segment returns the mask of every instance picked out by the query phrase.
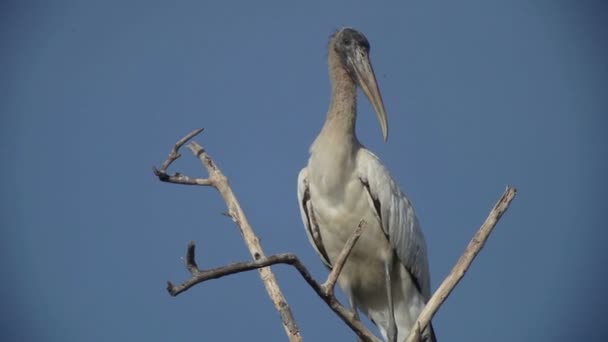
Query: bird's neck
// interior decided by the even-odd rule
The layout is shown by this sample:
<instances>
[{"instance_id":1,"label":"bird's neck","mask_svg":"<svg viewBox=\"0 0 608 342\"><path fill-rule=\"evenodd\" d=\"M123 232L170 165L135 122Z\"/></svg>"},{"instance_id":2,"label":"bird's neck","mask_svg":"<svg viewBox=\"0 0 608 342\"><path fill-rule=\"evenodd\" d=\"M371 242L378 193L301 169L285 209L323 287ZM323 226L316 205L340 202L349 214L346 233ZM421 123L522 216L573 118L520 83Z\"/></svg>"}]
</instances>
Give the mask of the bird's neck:
<instances>
[{"instance_id":1,"label":"bird's neck","mask_svg":"<svg viewBox=\"0 0 608 342\"><path fill-rule=\"evenodd\" d=\"M324 125L311 147L311 157L309 161L309 175L311 183L318 184L320 189L328 194L336 195L343 191L345 186L344 182L348 180L355 167L357 151L360 145L355 134L356 110L356 85L342 65L334 51L330 50L329 61L329 68L332 90L331 102Z\"/></svg>"},{"instance_id":2,"label":"bird's neck","mask_svg":"<svg viewBox=\"0 0 608 342\"><path fill-rule=\"evenodd\" d=\"M360 145L355 133L356 113L356 84L339 63L333 63L330 56L330 71L332 87L332 98L324 125L320 133L311 147L312 162L317 165L315 170L321 171L325 180L327 186L340 184L341 177L346 179L343 174L351 172L354 166L355 155ZM335 182L331 181L330 175L335 176Z\"/></svg>"},{"instance_id":3,"label":"bird's neck","mask_svg":"<svg viewBox=\"0 0 608 342\"><path fill-rule=\"evenodd\" d=\"M329 135L334 142L353 143L354 146L357 140L355 130L356 126L357 106L356 98L357 94L356 84L348 74L336 56L330 56L329 61L329 69L331 81L331 101L324 125L320 135Z\"/></svg>"}]
</instances>

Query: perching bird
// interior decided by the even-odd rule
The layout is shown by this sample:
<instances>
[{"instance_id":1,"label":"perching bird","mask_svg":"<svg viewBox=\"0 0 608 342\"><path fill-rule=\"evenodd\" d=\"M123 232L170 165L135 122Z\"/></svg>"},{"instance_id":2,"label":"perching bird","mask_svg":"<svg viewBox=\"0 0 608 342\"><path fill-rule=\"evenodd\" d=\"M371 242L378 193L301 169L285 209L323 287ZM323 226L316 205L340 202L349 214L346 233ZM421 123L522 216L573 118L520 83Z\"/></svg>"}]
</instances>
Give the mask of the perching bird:
<instances>
[{"instance_id":1,"label":"perching bird","mask_svg":"<svg viewBox=\"0 0 608 342\"><path fill-rule=\"evenodd\" d=\"M307 166L300 171L298 179L298 196L302 218L310 241L326 266L331 268L346 242L363 219L367 224L347 260L338 280L338 284L345 293L353 310L364 312L379 329L384 339L391 342L404 341L430 296L430 277L424 238L411 203L401 191L379 159L359 142L355 133L357 85L361 88L372 104L378 116L385 142L388 135L387 118L383 102L369 58L370 44L363 34L351 28L342 28L331 36L328 48L328 60L332 91L331 103L322 129L310 148L310 156ZM430 324L423 332L423 340L431 342L437 341Z\"/></svg>"}]
</instances>

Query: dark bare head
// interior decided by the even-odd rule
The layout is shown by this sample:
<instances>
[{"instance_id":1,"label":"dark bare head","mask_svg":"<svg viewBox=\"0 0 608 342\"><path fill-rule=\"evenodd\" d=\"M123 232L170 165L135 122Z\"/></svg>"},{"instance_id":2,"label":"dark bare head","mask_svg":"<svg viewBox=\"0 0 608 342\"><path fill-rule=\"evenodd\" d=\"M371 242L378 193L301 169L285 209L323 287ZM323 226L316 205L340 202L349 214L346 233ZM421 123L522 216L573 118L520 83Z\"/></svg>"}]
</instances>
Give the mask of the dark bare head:
<instances>
[{"instance_id":1,"label":"dark bare head","mask_svg":"<svg viewBox=\"0 0 608 342\"><path fill-rule=\"evenodd\" d=\"M361 88L370 101L376 112L381 126L384 140L386 141L388 137L388 128L387 117L380 91L376 79L369 57L370 45L365 36L361 33L351 28L342 28L331 36L329 46L329 52L330 64L332 58L338 59L341 66L352 80L356 84Z\"/></svg>"}]
</instances>

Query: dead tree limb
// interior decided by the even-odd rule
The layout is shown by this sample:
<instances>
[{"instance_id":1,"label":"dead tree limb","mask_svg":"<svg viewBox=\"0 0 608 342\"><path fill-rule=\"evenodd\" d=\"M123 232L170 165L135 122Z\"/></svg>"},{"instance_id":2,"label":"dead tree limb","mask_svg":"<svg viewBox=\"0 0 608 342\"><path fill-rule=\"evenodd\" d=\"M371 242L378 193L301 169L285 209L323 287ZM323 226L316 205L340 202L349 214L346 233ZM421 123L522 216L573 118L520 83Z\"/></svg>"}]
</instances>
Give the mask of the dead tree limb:
<instances>
[{"instance_id":1,"label":"dead tree limb","mask_svg":"<svg viewBox=\"0 0 608 342\"><path fill-rule=\"evenodd\" d=\"M154 167L153 170L154 174L158 177L160 181L177 184L188 185L192 185L211 186L210 180L201 178L192 178L179 173L172 175L167 174L168 167L176 160L181 157L179 150L183 145L195 136L201 133L205 129L201 128L193 131L185 136L176 143L170 152L168 156L159 169Z\"/></svg>"},{"instance_id":2,"label":"dead tree limb","mask_svg":"<svg viewBox=\"0 0 608 342\"><path fill-rule=\"evenodd\" d=\"M323 284L318 283L312 276L308 270L295 254L291 253L278 254L252 261L232 263L221 267L205 270L199 270L195 260L195 246L193 242L189 242L185 259L186 267L191 274L191 278L179 285L175 285L170 282L167 283L167 289L171 295L175 296L202 282L238 273L266 267L278 264L285 264L293 266L316 293L364 342L380 342L354 315L354 311L343 306L337 299L334 294L335 283L350 252L358 240L366 223L362 221L346 243L333 266L333 270Z\"/></svg>"},{"instance_id":3,"label":"dead tree limb","mask_svg":"<svg viewBox=\"0 0 608 342\"><path fill-rule=\"evenodd\" d=\"M475 258L484 246L491 233L499 220L507 210L516 193L516 189L509 185L505 191L475 235L469 243L463 254L459 259L451 271L427 303L417 320L406 341L409 342L416 342L420 340L420 334L427 326L438 309L463 277Z\"/></svg>"},{"instance_id":4,"label":"dead tree limb","mask_svg":"<svg viewBox=\"0 0 608 342\"><path fill-rule=\"evenodd\" d=\"M173 175L167 175L167 168L180 156L179 149L189 140L200 133L203 129L198 129L185 136L175 144L168 157L159 169L154 168L154 173L161 181L179 184L210 186L218 190L224 199L228 208L228 214L237 225L254 260L258 260L265 257L264 253L257 237L254 233L239 203L231 189L227 178L200 145L195 142L191 142L188 147L200 160L208 172L208 179L193 178L177 173ZM289 306L283 294L278 285L274 274L268 266L259 269L260 275L270 298L280 315L286 334L291 342L301 342L300 332ZM189 266L195 266L194 262Z\"/></svg>"}]
</instances>

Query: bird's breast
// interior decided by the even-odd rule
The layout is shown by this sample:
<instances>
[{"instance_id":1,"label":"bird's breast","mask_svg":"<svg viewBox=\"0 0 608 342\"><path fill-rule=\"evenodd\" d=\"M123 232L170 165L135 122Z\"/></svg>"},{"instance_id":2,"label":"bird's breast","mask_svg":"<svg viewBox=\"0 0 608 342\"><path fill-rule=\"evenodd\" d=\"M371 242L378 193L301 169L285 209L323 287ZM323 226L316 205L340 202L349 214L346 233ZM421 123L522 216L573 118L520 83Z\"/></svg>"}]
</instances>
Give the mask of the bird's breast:
<instances>
[{"instance_id":1,"label":"bird's breast","mask_svg":"<svg viewBox=\"0 0 608 342\"><path fill-rule=\"evenodd\" d=\"M313 181L310 185L312 206L318 224L322 242L332 265L337 259L345 244L361 221L365 220L365 225L361 236L348 258L338 282L343 289L349 288L357 292L369 292L373 296L381 294L385 288L384 281L384 264L394 253L382 228L378 217L366 189L357 177L342 178L347 180L339 187L335 187L331 192L321 185L316 187Z\"/></svg>"}]
</instances>

